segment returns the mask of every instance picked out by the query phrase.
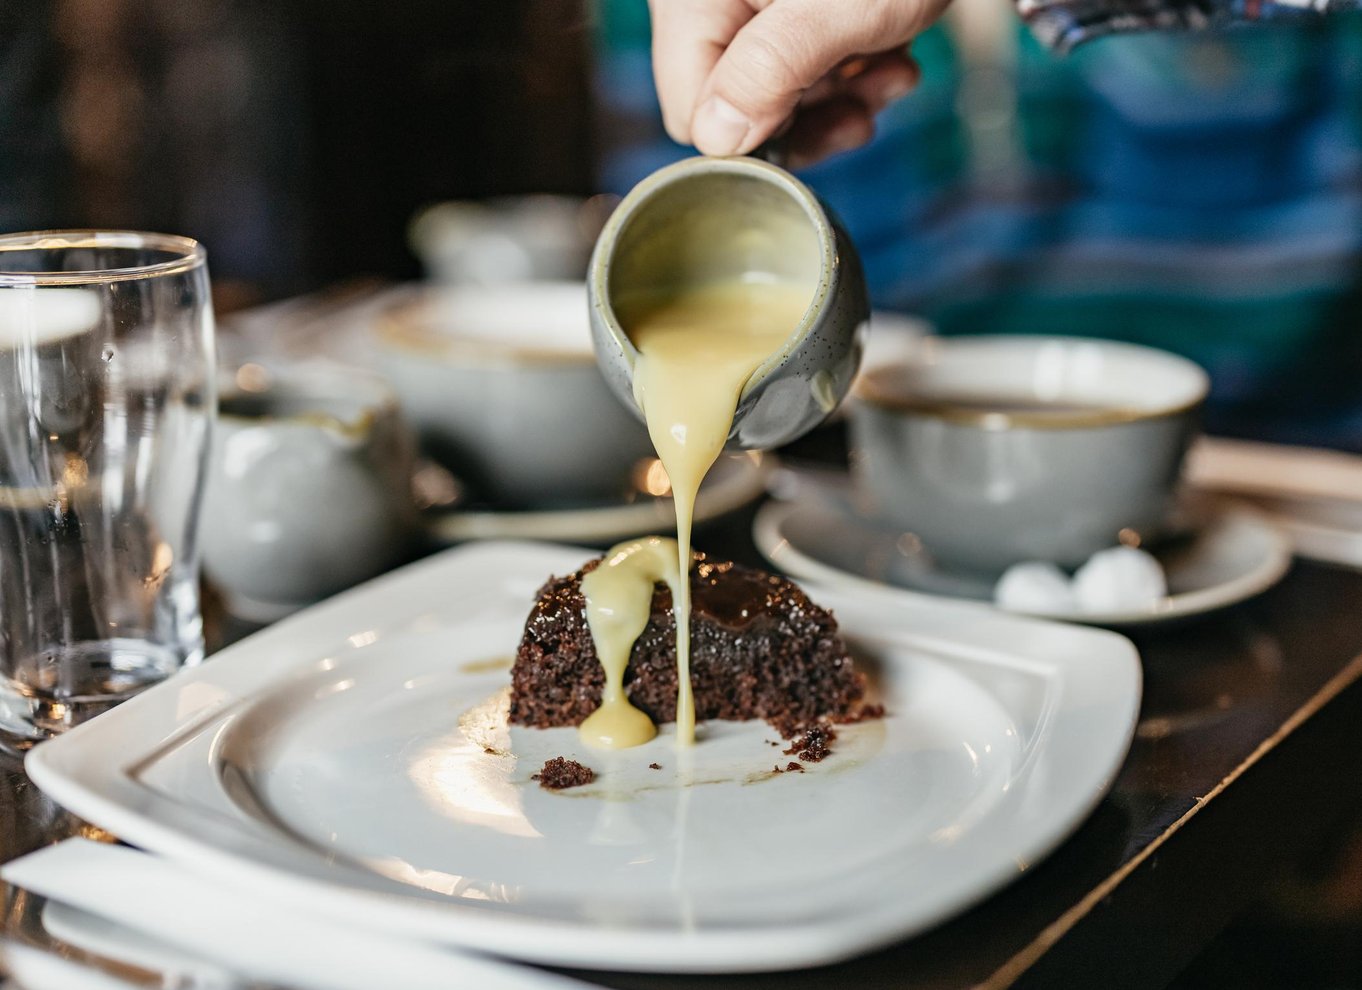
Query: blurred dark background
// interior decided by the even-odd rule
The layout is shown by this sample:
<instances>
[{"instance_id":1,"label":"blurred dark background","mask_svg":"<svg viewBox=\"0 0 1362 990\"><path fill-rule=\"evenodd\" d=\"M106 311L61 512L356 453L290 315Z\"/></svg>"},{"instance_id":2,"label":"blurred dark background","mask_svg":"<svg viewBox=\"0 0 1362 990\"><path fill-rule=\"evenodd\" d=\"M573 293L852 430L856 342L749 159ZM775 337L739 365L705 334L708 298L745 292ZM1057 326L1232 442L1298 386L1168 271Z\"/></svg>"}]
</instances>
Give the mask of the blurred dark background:
<instances>
[{"instance_id":1,"label":"blurred dark background","mask_svg":"<svg viewBox=\"0 0 1362 990\"><path fill-rule=\"evenodd\" d=\"M882 114L875 142L800 174L840 214L862 253L876 307L923 315L940 333L1054 333L1113 337L1181 352L1210 370L1214 384L1207 425L1216 432L1362 451L1362 13L1230 32L1105 38L1064 59L1044 49L1024 30L1008 0L955 0L950 17L913 43L924 81L914 95ZM620 194L650 170L688 153L663 135L650 75L648 17L644 0L331 0L0 0L0 230L121 226L186 233L208 244L220 312L366 275L403 279L421 274L407 235L412 215L430 203L524 193Z\"/></svg>"},{"instance_id":2,"label":"blurred dark background","mask_svg":"<svg viewBox=\"0 0 1362 990\"><path fill-rule=\"evenodd\" d=\"M0 227L8 231L62 227L125 227L183 232L208 243L221 300L231 304L284 295L359 273L414 276L418 267L406 245L405 224L419 207L437 200L533 191L589 194L593 181L588 18L581 0L469 2L462 0L405 0L382 4L350 0L0 0Z\"/></svg>"}]
</instances>

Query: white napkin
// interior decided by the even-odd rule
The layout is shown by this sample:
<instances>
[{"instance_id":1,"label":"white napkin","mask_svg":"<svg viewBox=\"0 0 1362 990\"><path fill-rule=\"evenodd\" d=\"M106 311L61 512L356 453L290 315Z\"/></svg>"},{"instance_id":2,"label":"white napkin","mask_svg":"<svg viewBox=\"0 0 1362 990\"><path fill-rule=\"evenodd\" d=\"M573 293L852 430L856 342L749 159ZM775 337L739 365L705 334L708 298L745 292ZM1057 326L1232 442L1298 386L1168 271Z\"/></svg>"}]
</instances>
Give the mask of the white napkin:
<instances>
[{"instance_id":1,"label":"white napkin","mask_svg":"<svg viewBox=\"0 0 1362 990\"><path fill-rule=\"evenodd\" d=\"M1189 453L1185 475L1193 486L1210 490L1285 498L1357 501L1362 495L1362 458L1332 450L1237 440L1216 437L1200 439Z\"/></svg>"},{"instance_id":2,"label":"white napkin","mask_svg":"<svg viewBox=\"0 0 1362 990\"><path fill-rule=\"evenodd\" d=\"M1288 534L1297 556L1362 568L1362 457L1337 451L1216 438L1202 438L1189 454L1186 475L1194 486L1245 499Z\"/></svg>"},{"instance_id":3,"label":"white napkin","mask_svg":"<svg viewBox=\"0 0 1362 990\"><path fill-rule=\"evenodd\" d=\"M140 990L139 986L102 971L62 957L54 953L28 945L15 942L6 944L0 952L0 958L11 977L0 983L0 990Z\"/></svg>"},{"instance_id":4,"label":"white napkin","mask_svg":"<svg viewBox=\"0 0 1362 990\"><path fill-rule=\"evenodd\" d=\"M73 838L7 863L0 871L4 881L100 918L107 924L81 925L79 912L64 912L59 938L85 941L85 949L109 956L124 943L124 963L160 968L176 959L175 948L201 958L203 975L220 980L228 973L248 981L278 983L299 990L372 990L383 987L401 987L405 990L572 990L585 984L552 973L290 911L221 886L163 858L128 848ZM142 938L121 940L106 922L137 930Z\"/></svg>"}]
</instances>

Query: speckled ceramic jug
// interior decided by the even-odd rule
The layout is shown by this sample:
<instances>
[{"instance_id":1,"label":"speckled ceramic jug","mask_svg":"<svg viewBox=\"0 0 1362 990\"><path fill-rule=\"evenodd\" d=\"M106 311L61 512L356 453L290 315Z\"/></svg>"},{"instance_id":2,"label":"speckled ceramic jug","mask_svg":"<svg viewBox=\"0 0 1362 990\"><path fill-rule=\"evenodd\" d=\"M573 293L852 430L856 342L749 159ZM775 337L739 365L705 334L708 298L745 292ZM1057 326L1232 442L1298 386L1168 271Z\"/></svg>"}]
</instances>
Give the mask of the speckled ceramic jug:
<instances>
[{"instance_id":1,"label":"speckled ceramic jug","mask_svg":"<svg viewBox=\"0 0 1362 990\"><path fill-rule=\"evenodd\" d=\"M859 260L849 238L808 188L779 167L751 158L696 158L674 163L643 180L626 197L604 227L593 254L588 281L590 316L598 362L616 395L634 409L633 370L639 354L616 315L614 302L629 294L654 289L669 290L746 277L808 283L814 289L813 302L782 348L757 368L741 393L728 445L751 449L769 449L789 442L813 428L835 408L849 388L858 366L869 315L868 295Z\"/></svg>"}]
</instances>

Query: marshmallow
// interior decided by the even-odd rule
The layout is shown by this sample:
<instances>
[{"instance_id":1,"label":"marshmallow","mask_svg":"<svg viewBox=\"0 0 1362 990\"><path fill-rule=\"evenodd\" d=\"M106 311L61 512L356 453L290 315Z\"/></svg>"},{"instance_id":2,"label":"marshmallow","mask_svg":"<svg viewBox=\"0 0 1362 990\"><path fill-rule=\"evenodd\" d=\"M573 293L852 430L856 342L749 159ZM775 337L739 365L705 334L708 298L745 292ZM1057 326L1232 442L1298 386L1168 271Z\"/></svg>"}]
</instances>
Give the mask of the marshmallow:
<instances>
[{"instance_id":1,"label":"marshmallow","mask_svg":"<svg viewBox=\"0 0 1362 990\"><path fill-rule=\"evenodd\" d=\"M1118 613L1148 608L1167 595L1168 589L1164 570L1157 560L1147 552L1134 547L1118 546L1094 554L1074 575L1072 590L1080 611L1090 613Z\"/></svg>"},{"instance_id":2,"label":"marshmallow","mask_svg":"<svg viewBox=\"0 0 1362 990\"><path fill-rule=\"evenodd\" d=\"M1058 566L1050 562L1030 561L1013 565L1004 572L994 588L994 600L999 607L1012 611L1045 614L1064 614L1073 612L1078 608L1070 580Z\"/></svg>"}]
</instances>

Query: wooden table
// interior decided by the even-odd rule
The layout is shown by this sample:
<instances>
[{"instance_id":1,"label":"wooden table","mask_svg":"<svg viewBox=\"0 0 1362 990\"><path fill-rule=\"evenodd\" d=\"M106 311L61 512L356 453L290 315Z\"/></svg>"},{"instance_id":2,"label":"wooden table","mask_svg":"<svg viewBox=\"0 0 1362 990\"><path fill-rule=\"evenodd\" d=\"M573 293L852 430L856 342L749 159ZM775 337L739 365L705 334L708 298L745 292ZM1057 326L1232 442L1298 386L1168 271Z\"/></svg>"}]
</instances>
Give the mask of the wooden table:
<instances>
[{"instance_id":1,"label":"wooden table","mask_svg":"<svg viewBox=\"0 0 1362 990\"><path fill-rule=\"evenodd\" d=\"M676 977L613 973L576 973L608 987L755 990L842 987L1056 987L1153 988L1163 986L1244 906L1260 893L1276 866L1294 860L1362 809L1362 575L1347 568L1299 561L1281 584L1253 603L1137 639L1146 667L1146 692L1137 737L1113 790L1075 835L1046 860L1027 869L1015 883L959 918L897 946L841 965L791 973L721 977ZM0 860L87 828L46 801L11 760L0 773ZM700 535L699 546L716 551L738 547L738 557L752 557L745 513ZM33 929L35 901L10 893L7 917L10 928Z\"/></svg>"}]
</instances>

